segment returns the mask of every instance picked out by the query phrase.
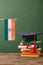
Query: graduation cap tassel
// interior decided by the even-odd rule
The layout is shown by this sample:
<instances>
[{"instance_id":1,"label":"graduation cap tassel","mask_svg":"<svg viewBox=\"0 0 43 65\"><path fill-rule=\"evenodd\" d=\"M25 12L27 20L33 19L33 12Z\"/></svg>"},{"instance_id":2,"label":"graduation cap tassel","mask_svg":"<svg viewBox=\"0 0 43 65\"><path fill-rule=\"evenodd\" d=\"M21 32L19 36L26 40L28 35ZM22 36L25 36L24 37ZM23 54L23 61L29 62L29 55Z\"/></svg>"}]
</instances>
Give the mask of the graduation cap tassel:
<instances>
[{"instance_id":1,"label":"graduation cap tassel","mask_svg":"<svg viewBox=\"0 0 43 65\"><path fill-rule=\"evenodd\" d=\"M36 53L36 35L34 35L34 53Z\"/></svg>"}]
</instances>

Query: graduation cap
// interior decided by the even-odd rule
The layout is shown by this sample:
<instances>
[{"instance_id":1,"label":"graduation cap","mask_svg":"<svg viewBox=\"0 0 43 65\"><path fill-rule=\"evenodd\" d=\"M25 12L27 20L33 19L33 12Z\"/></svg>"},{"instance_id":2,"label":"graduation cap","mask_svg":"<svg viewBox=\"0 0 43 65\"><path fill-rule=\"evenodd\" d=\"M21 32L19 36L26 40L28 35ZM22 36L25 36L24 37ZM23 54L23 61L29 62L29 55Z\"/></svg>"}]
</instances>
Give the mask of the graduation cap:
<instances>
[{"instance_id":1,"label":"graduation cap","mask_svg":"<svg viewBox=\"0 0 43 65\"><path fill-rule=\"evenodd\" d=\"M43 33L39 32L22 32L18 33L18 34L22 35L22 39L26 41L34 41L34 34L36 37L36 41L37 39L37 35L42 34L43 34Z\"/></svg>"},{"instance_id":2,"label":"graduation cap","mask_svg":"<svg viewBox=\"0 0 43 65\"><path fill-rule=\"evenodd\" d=\"M36 45L37 35L43 34L43 33L39 32L22 32L18 33L18 34L22 35L22 39L26 41L34 41L34 52L36 52Z\"/></svg>"}]
</instances>

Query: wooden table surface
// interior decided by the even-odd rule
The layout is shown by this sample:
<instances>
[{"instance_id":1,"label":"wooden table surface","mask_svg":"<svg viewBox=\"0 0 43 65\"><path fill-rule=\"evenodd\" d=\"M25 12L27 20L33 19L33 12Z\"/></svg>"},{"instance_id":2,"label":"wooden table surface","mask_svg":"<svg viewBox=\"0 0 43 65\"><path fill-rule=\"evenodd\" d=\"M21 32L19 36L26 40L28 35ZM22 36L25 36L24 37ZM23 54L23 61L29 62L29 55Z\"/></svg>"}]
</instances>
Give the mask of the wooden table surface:
<instances>
[{"instance_id":1,"label":"wooden table surface","mask_svg":"<svg viewBox=\"0 0 43 65\"><path fill-rule=\"evenodd\" d=\"M26 58L28 57L24 58L26 57L21 57L20 54L16 53L0 53L0 65L43 65L43 55L42 55L38 58Z\"/></svg>"}]
</instances>

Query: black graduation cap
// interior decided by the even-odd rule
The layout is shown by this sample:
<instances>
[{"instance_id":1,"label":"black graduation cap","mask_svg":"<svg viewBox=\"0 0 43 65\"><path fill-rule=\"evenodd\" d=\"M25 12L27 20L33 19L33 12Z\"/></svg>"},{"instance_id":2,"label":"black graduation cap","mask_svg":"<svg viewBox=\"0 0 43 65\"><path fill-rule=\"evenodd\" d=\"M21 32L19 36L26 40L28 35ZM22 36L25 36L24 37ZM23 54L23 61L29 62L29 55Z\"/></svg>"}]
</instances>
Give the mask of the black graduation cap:
<instances>
[{"instance_id":1,"label":"black graduation cap","mask_svg":"<svg viewBox=\"0 0 43 65\"><path fill-rule=\"evenodd\" d=\"M34 34L36 38L35 38L37 41L37 35L42 34L43 34L43 33L39 32L22 32L18 33L18 34L22 35L22 39L26 41L34 41Z\"/></svg>"}]
</instances>

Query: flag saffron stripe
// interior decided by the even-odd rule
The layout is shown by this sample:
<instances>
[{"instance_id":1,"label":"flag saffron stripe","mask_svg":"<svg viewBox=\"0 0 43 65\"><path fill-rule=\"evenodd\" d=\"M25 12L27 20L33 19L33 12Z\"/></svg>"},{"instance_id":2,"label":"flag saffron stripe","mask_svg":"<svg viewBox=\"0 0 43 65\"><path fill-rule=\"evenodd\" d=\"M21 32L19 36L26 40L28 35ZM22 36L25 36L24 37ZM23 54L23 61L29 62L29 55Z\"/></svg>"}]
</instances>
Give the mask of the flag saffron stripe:
<instances>
[{"instance_id":1,"label":"flag saffron stripe","mask_svg":"<svg viewBox=\"0 0 43 65\"><path fill-rule=\"evenodd\" d=\"M15 21L16 20L12 19L12 40L15 40Z\"/></svg>"}]
</instances>

